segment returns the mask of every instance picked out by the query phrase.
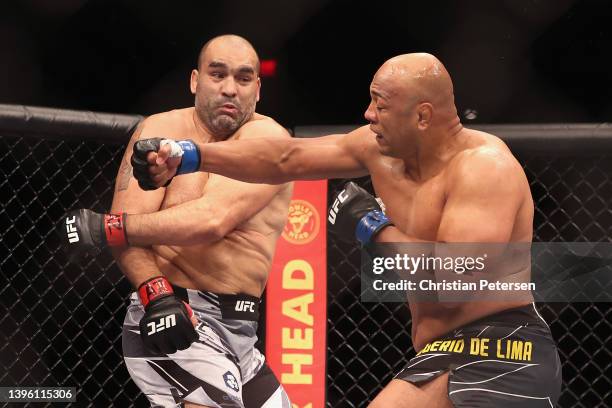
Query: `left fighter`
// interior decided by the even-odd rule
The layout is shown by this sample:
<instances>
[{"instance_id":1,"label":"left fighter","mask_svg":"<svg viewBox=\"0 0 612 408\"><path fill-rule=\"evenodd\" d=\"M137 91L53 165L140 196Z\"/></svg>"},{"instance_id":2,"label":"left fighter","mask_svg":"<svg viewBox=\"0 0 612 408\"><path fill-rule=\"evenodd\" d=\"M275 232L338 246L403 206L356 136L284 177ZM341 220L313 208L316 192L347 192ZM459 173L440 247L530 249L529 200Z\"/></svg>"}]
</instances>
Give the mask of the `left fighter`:
<instances>
[{"instance_id":1,"label":"left fighter","mask_svg":"<svg viewBox=\"0 0 612 408\"><path fill-rule=\"evenodd\" d=\"M132 174L134 161L145 160L148 152L157 150L166 142L157 136L169 138L187 138L204 143L250 138L256 135L273 133L278 138L290 137L285 129L270 118L254 112L260 88L258 55L249 42L235 35L225 35L211 39L203 46L198 59L198 68L192 71L190 84L196 106L154 115L146 119L132 137L119 170L110 214L99 214L83 209L71 212L65 219L68 245L75 253L104 245L110 247L121 269L137 290L132 296L123 327L123 346L124 358L131 377L155 407L290 407L289 398L255 347L259 301L267 279L277 240L285 224L292 187L291 183L273 185L244 183L213 174L194 173L174 181L165 188L149 191L149 186L138 183Z\"/></svg>"}]
</instances>

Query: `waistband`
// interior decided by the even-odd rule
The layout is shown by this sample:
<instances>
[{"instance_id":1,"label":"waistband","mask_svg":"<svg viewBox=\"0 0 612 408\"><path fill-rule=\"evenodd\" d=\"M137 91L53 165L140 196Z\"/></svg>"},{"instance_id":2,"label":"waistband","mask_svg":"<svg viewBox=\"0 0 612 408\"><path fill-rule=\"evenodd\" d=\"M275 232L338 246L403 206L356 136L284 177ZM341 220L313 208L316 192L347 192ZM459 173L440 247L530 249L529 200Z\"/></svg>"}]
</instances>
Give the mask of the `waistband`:
<instances>
[{"instance_id":1,"label":"waistband","mask_svg":"<svg viewBox=\"0 0 612 408\"><path fill-rule=\"evenodd\" d=\"M193 303L193 297L196 296L220 310L222 319L257 321L259 320L259 307L262 300L257 297L245 294L219 294L211 292L192 289L187 289L173 284L174 293L179 298L188 303Z\"/></svg>"},{"instance_id":2,"label":"waistband","mask_svg":"<svg viewBox=\"0 0 612 408\"><path fill-rule=\"evenodd\" d=\"M504 310L468 323L450 331L427 342L416 355L436 351L445 351L452 350L456 344L458 348L460 343L464 343L464 336L467 338L479 338L486 330L488 339L495 339L502 340L507 338L521 329L523 329L522 334L531 329L540 328L536 329L541 335L541 329L544 329L545 336L549 338L550 344L554 345L548 324L538 313L534 303L527 305ZM474 333L479 332L474 336L469 333ZM502 331L502 336L498 333ZM439 344L442 348L437 348ZM510 330L506 329L511 326Z\"/></svg>"}]
</instances>

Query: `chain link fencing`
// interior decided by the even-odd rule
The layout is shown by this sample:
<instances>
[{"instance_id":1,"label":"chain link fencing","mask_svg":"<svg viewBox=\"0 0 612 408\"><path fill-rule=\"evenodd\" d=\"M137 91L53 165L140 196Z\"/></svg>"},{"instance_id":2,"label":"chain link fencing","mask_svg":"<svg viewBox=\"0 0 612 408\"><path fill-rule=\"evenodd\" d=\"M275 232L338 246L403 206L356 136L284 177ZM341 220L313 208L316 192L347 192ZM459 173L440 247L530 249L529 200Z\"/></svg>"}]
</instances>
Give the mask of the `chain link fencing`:
<instances>
[{"instance_id":1,"label":"chain link fencing","mask_svg":"<svg viewBox=\"0 0 612 408\"><path fill-rule=\"evenodd\" d=\"M1 182L3 231L1 242L6 255L0 262L2 270L0 292L0 359L0 386L20 385L77 386L77 401L73 406L146 406L146 400L131 380L123 363L121 347L121 327L131 286L116 266L111 255L105 251L81 265L70 263L60 245L60 236L56 228L69 209L82 207L103 211L110 207L116 172L124 150L123 146L86 142L72 142L0 137L2 178Z\"/></svg>"},{"instance_id":2,"label":"chain link fencing","mask_svg":"<svg viewBox=\"0 0 612 408\"><path fill-rule=\"evenodd\" d=\"M49 136L24 137L13 131L0 133L0 181L2 229L0 241L4 255L0 261L0 386L77 386L77 402L70 405L79 407L124 406L146 407L148 403L129 377L121 355L121 327L131 287L106 252L81 265L70 264L61 248L57 225L69 209L84 207L103 212L110 207L115 175L125 147L117 142L128 140L115 135L105 143L79 139L74 135ZM410 339L410 317L404 304L360 303L359 254L356 248L330 240L328 250L328 334L327 403L328 407L363 407L414 354ZM609 241L612 219L609 205L612 201L612 149L596 149L586 155L565 149L549 140L550 151L518 152L531 184L536 205L535 238L539 241ZM564 384L560 407L612 407L612 356L608 345L612 336L612 308L610 304L552 303L538 307L550 325L562 355ZM369 179L360 179L360 184L371 190ZM334 191L342 181L332 181L329 190Z\"/></svg>"}]
</instances>

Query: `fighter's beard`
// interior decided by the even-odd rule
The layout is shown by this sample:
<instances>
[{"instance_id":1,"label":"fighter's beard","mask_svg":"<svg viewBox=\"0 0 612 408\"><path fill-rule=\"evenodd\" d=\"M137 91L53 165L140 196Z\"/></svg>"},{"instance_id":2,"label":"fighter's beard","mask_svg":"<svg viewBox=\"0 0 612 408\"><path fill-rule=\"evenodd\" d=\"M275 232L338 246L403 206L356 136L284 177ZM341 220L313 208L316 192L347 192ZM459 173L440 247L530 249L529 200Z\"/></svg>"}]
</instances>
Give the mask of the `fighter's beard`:
<instances>
[{"instance_id":1,"label":"fighter's beard","mask_svg":"<svg viewBox=\"0 0 612 408\"><path fill-rule=\"evenodd\" d=\"M211 130L215 136L219 137L224 139L229 137L239 129L242 124L237 120L229 116L225 115L220 115L212 119L210 126Z\"/></svg>"},{"instance_id":2,"label":"fighter's beard","mask_svg":"<svg viewBox=\"0 0 612 408\"><path fill-rule=\"evenodd\" d=\"M244 114L239 116L238 118L234 118L228 115L223 114L215 116L211 115L210 112L206 112L202 115L199 115L202 121L215 138L222 140L226 139L233 135L239 128L251 118L254 112L254 106L250 107Z\"/></svg>"}]
</instances>

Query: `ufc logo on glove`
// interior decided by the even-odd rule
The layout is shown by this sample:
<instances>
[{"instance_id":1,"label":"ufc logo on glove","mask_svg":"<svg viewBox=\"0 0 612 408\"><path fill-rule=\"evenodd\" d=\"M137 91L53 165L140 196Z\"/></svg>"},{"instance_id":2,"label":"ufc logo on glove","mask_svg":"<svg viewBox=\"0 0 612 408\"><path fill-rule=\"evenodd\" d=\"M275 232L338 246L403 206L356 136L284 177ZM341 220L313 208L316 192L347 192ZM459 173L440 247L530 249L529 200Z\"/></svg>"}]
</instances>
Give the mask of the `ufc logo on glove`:
<instances>
[{"instance_id":1,"label":"ufc logo on glove","mask_svg":"<svg viewBox=\"0 0 612 408\"><path fill-rule=\"evenodd\" d=\"M72 219L68 218L66 218L66 222L65 220L67 235L68 239L71 244L79 241L79 238L78 233L76 228L73 224L75 223L76 217L77 216L73 216Z\"/></svg>"},{"instance_id":2,"label":"ufc logo on glove","mask_svg":"<svg viewBox=\"0 0 612 408\"><path fill-rule=\"evenodd\" d=\"M335 224L336 218L339 210L338 205L343 202L348 198L348 194L346 193L346 189L343 189L338 195L330 209L329 213L328 220L331 224Z\"/></svg>"},{"instance_id":3,"label":"ufc logo on glove","mask_svg":"<svg viewBox=\"0 0 612 408\"><path fill-rule=\"evenodd\" d=\"M176 314L172 314L167 316L160 318L157 323L153 322L148 323L147 326L150 330L147 333L147 335L151 335L162 331L168 328L176 325Z\"/></svg>"}]
</instances>

